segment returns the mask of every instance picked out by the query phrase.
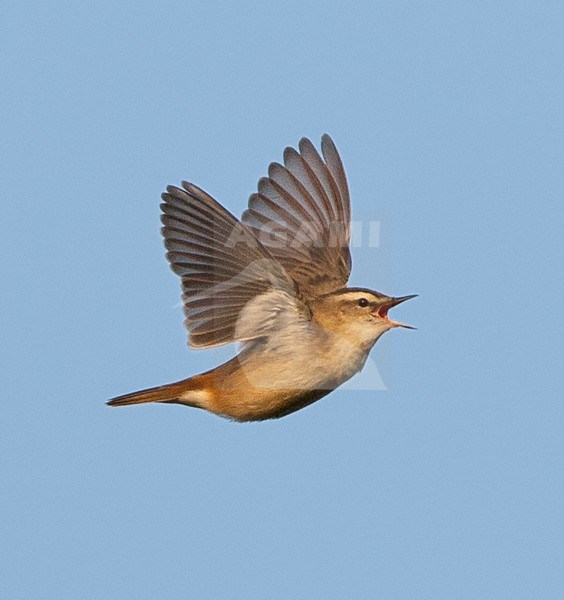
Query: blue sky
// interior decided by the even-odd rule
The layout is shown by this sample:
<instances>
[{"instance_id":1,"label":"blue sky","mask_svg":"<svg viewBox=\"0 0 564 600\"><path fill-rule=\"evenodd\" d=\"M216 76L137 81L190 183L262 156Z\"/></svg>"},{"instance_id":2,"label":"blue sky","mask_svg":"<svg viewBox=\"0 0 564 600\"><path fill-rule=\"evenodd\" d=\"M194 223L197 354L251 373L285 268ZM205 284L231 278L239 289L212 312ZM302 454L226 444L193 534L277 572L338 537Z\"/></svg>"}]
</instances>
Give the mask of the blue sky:
<instances>
[{"instance_id":1,"label":"blue sky","mask_svg":"<svg viewBox=\"0 0 564 600\"><path fill-rule=\"evenodd\" d=\"M301 2L134 2L7 2L1 10L4 34L0 92L2 131L0 143L3 409L0 422L2 598L78 599L323 599L562 598L564 593L562 344L563 104L563 5L559 2L359 2L354 4ZM339 390L309 408L279 421L241 425L178 406L145 406L111 411L103 401L120 393L176 380L218 364L231 350L188 351L181 323L178 282L166 265L159 230L159 196L165 185L187 179L199 184L238 215L269 164L305 134L317 143L325 130L334 137L347 168L355 215L380 215L381 247L354 251L352 283L399 295L421 294L394 313L420 330L389 332L372 351L388 390Z\"/></svg>"}]
</instances>

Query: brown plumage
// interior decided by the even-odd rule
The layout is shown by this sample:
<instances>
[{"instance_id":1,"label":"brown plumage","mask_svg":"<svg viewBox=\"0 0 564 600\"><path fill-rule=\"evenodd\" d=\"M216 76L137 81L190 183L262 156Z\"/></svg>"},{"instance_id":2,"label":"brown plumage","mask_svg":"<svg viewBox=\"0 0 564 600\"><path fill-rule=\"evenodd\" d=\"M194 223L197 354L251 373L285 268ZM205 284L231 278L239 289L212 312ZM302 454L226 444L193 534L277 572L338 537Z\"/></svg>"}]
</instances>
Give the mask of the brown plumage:
<instances>
[{"instance_id":1,"label":"brown plumage","mask_svg":"<svg viewBox=\"0 0 564 600\"><path fill-rule=\"evenodd\" d=\"M242 343L242 350L235 358L208 372L174 383L118 397L107 403L116 406L150 402L175 403L204 409L227 418L243 421L281 417L310 404L339 386L362 368L370 350L380 336L392 327L406 326L386 318L389 308L411 297L395 298L363 288L345 288L351 269L350 242L350 200L344 168L332 140L325 134L322 139L322 158L308 139L300 140L299 152L289 147L284 151L284 164L270 164L269 176L260 180L257 193L251 195L248 208L240 221L200 188L184 181L181 188L169 186L163 195L162 216L164 241L172 270L181 277L186 328L189 333L189 345L195 348L207 348L236 341Z\"/></svg>"}]
</instances>

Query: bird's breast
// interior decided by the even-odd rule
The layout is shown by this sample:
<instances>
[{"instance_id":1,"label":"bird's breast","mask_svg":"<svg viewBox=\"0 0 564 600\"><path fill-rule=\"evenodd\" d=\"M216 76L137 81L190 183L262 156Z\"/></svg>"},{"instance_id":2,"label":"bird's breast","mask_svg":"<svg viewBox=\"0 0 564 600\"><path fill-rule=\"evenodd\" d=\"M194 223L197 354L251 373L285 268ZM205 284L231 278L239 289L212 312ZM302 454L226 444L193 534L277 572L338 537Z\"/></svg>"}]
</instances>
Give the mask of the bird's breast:
<instances>
[{"instance_id":1,"label":"bird's breast","mask_svg":"<svg viewBox=\"0 0 564 600\"><path fill-rule=\"evenodd\" d=\"M314 390L318 389L333 390L362 369L367 357L367 353L346 343L336 343L331 340L323 340L320 342L297 345L290 349L278 349L272 352L266 351L240 359L240 373L253 388L267 390Z\"/></svg>"}]
</instances>

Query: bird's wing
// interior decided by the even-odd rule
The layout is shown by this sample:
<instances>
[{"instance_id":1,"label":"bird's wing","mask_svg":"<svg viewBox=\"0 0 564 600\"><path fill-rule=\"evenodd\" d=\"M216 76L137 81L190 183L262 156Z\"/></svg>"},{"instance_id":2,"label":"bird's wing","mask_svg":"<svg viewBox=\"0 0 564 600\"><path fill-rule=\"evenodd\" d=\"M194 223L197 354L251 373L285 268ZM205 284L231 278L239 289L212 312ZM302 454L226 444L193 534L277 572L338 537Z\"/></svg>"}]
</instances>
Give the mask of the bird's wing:
<instances>
[{"instance_id":1,"label":"bird's wing","mask_svg":"<svg viewBox=\"0 0 564 600\"><path fill-rule=\"evenodd\" d=\"M189 345L196 348L210 347L236 341L246 341L268 336L286 320L293 324L305 322L309 320L309 308L299 299L295 283L276 259L262 246L248 226L244 225L205 192L190 183L182 182L183 189L169 186L163 195L162 214L164 243L172 270L180 276L182 282L185 324L189 332Z\"/></svg>"},{"instance_id":2,"label":"bird's wing","mask_svg":"<svg viewBox=\"0 0 564 600\"><path fill-rule=\"evenodd\" d=\"M324 135L321 142L322 158L309 140L304 138L299 141L299 152L289 147L284 150L284 165L273 163L269 166L268 176L259 180L257 192L250 196L248 209L243 213L242 221L250 227L260 241L280 263L297 284L302 294L309 299L345 286L350 274L351 260L349 248L350 234L350 199L345 172L335 145L328 135Z\"/></svg>"}]
</instances>

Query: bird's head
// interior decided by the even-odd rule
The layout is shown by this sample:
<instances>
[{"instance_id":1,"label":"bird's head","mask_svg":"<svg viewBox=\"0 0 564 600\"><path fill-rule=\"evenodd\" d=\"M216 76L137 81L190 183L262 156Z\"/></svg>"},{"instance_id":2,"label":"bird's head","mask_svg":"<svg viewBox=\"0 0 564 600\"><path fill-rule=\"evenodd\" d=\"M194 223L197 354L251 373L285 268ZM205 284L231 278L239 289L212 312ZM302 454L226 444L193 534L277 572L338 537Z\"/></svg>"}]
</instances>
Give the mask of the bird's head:
<instances>
[{"instance_id":1,"label":"bird's head","mask_svg":"<svg viewBox=\"0 0 564 600\"><path fill-rule=\"evenodd\" d=\"M416 296L391 297L375 291L361 288L346 288L318 297L312 304L313 318L327 330L358 346L370 348L382 334L393 328L400 327L411 329L415 328L388 318L388 311L393 307Z\"/></svg>"}]
</instances>

